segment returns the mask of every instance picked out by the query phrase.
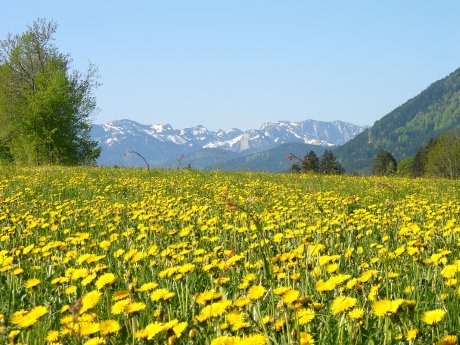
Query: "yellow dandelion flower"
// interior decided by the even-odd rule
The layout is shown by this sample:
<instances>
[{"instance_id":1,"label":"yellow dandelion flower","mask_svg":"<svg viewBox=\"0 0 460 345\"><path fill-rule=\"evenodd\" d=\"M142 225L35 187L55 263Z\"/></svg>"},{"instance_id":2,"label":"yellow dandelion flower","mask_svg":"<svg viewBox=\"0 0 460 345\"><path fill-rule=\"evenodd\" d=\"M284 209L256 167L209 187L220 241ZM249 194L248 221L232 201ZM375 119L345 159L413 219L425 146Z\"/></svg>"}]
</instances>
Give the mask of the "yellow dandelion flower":
<instances>
[{"instance_id":1,"label":"yellow dandelion flower","mask_svg":"<svg viewBox=\"0 0 460 345\"><path fill-rule=\"evenodd\" d=\"M163 330L163 324L159 322L155 322L146 326L145 331L146 329L147 335L147 339L150 340L158 334L162 332Z\"/></svg>"},{"instance_id":2,"label":"yellow dandelion flower","mask_svg":"<svg viewBox=\"0 0 460 345\"><path fill-rule=\"evenodd\" d=\"M229 300L221 300L223 301L213 303L203 308L200 313L196 318L199 322L203 322L213 317L216 317L221 315L231 306L232 302Z\"/></svg>"},{"instance_id":3,"label":"yellow dandelion flower","mask_svg":"<svg viewBox=\"0 0 460 345\"><path fill-rule=\"evenodd\" d=\"M307 308L309 309L302 308L298 310L297 309L296 316L298 322L300 326L301 325L307 324L314 319L315 315L315 311L313 309Z\"/></svg>"},{"instance_id":4,"label":"yellow dandelion flower","mask_svg":"<svg viewBox=\"0 0 460 345\"><path fill-rule=\"evenodd\" d=\"M95 284L97 289L99 290L103 288L105 286L110 285L116 282L117 278L113 273L105 273L98 278Z\"/></svg>"},{"instance_id":5,"label":"yellow dandelion flower","mask_svg":"<svg viewBox=\"0 0 460 345\"><path fill-rule=\"evenodd\" d=\"M238 344L236 342L238 339L235 337L229 336L219 336L219 337L214 339L211 341L211 345L234 345Z\"/></svg>"},{"instance_id":6,"label":"yellow dandelion flower","mask_svg":"<svg viewBox=\"0 0 460 345\"><path fill-rule=\"evenodd\" d=\"M195 301L197 304L204 305L208 302L212 300L218 299L218 298L222 297L222 293L216 293L214 289L210 290L208 290L198 294L195 299Z\"/></svg>"},{"instance_id":7,"label":"yellow dandelion flower","mask_svg":"<svg viewBox=\"0 0 460 345\"><path fill-rule=\"evenodd\" d=\"M315 288L318 292L331 291L335 289L336 285L335 283L329 280L325 282L325 281L321 279L316 283Z\"/></svg>"},{"instance_id":8,"label":"yellow dandelion flower","mask_svg":"<svg viewBox=\"0 0 460 345\"><path fill-rule=\"evenodd\" d=\"M415 340L419 332L419 330L417 329L411 329L407 331L406 336L406 340L409 341Z\"/></svg>"},{"instance_id":9,"label":"yellow dandelion flower","mask_svg":"<svg viewBox=\"0 0 460 345\"><path fill-rule=\"evenodd\" d=\"M255 285L257 286L252 286L248 291L248 297L253 300L257 300L259 299L265 294L266 290L263 286L259 285Z\"/></svg>"},{"instance_id":10,"label":"yellow dandelion flower","mask_svg":"<svg viewBox=\"0 0 460 345\"><path fill-rule=\"evenodd\" d=\"M179 338L182 334L185 329L186 329L188 325L187 322L183 322L179 323L173 327L173 331L175 335L175 336Z\"/></svg>"},{"instance_id":11,"label":"yellow dandelion flower","mask_svg":"<svg viewBox=\"0 0 460 345\"><path fill-rule=\"evenodd\" d=\"M115 320L106 320L100 323L100 333L103 335L107 334L118 333L118 332L121 328L120 324Z\"/></svg>"},{"instance_id":12,"label":"yellow dandelion flower","mask_svg":"<svg viewBox=\"0 0 460 345\"><path fill-rule=\"evenodd\" d=\"M117 301L123 299L125 299L129 297L129 290L122 290L115 292L112 296L112 300Z\"/></svg>"},{"instance_id":13,"label":"yellow dandelion flower","mask_svg":"<svg viewBox=\"0 0 460 345\"><path fill-rule=\"evenodd\" d=\"M246 297L241 297L237 299L236 299L234 303L235 306L238 307L243 307L249 304L250 303L250 299Z\"/></svg>"},{"instance_id":14,"label":"yellow dandelion flower","mask_svg":"<svg viewBox=\"0 0 460 345\"><path fill-rule=\"evenodd\" d=\"M59 335L59 331L53 330L52 330L47 333L47 337L44 339L48 342L56 342L58 339Z\"/></svg>"},{"instance_id":15,"label":"yellow dandelion flower","mask_svg":"<svg viewBox=\"0 0 460 345\"><path fill-rule=\"evenodd\" d=\"M94 338L92 338L83 343L83 345L101 345L105 344L105 342L104 338L98 337Z\"/></svg>"},{"instance_id":16,"label":"yellow dandelion flower","mask_svg":"<svg viewBox=\"0 0 460 345\"><path fill-rule=\"evenodd\" d=\"M145 309L146 307L146 305L144 303L140 302L129 303L125 308L125 312L129 314L130 313L134 313Z\"/></svg>"},{"instance_id":17,"label":"yellow dandelion flower","mask_svg":"<svg viewBox=\"0 0 460 345\"><path fill-rule=\"evenodd\" d=\"M314 339L310 334L305 332L301 332L300 335L300 345L314 345Z\"/></svg>"},{"instance_id":18,"label":"yellow dandelion flower","mask_svg":"<svg viewBox=\"0 0 460 345\"><path fill-rule=\"evenodd\" d=\"M434 309L436 310L427 311L423 313L421 320L425 323L431 325L435 325L439 323L444 317L446 313L444 310L440 309Z\"/></svg>"},{"instance_id":19,"label":"yellow dandelion flower","mask_svg":"<svg viewBox=\"0 0 460 345\"><path fill-rule=\"evenodd\" d=\"M27 289L32 288L40 284L41 281L39 279L33 278L28 280L24 283L24 287Z\"/></svg>"},{"instance_id":20,"label":"yellow dandelion flower","mask_svg":"<svg viewBox=\"0 0 460 345\"><path fill-rule=\"evenodd\" d=\"M453 335L447 335L443 337L437 342L437 345L458 345L457 336Z\"/></svg>"},{"instance_id":21,"label":"yellow dandelion flower","mask_svg":"<svg viewBox=\"0 0 460 345\"><path fill-rule=\"evenodd\" d=\"M298 296L299 298L300 292L297 290L290 290L286 292L285 292L282 299L284 303L288 303L286 304L292 303L297 300Z\"/></svg>"},{"instance_id":22,"label":"yellow dandelion flower","mask_svg":"<svg viewBox=\"0 0 460 345\"><path fill-rule=\"evenodd\" d=\"M65 289L65 294L67 295L71 295L75 293L77 289L77 287L75 286L70 286Z\"/></svg>"},{"instance_id":23,"label":"yellow dandelion flower","mask_svg":"<svg viewBox=\"0 0 460 345\"><path fill-rule=\"evenodd\" d=\"M148 282L150 283L144 283L141 287L136 290L136 292L144 292L152 290L158 287L158 284L153 282Z\"/></svg>"},{"instance_id":24,"label":"yellow dandelion flower","mask_svg":"<svg viewBox=\"0 0 460 345\"><path fill-rule=\"evenodd\" d=\"M364 309L360 308L357 307L357 308L352 309L348 314L349 317L354 320L361 319L363 317L364 313Z\"/></svg>"},{"instance_id":25,"label":"yellow dandelion flower","mask_svg":"<svg viewBox=\"0 0 460 345\"><path fill-rule=\"evenodd\" d=\"M171 299L170 298L176 295L175 294L174 292L170 292L168 289L164 288L160 288L160 289L155 290L152 292L150 296L151 300L155 301Z\"/></svg>"},{"instance_id":26,"label":"yellow dandelion flower","mask_svg":"<svg viewBox=\"0 0 460 345\"><path fill-rule=\"evenodd\" d=\"M99 332L100 328L100 327L99 323L95 322L84 322L79 324L79 334L83 336L87 336Z\"/></svg>"},{"instance_id":27,"label":"yellow dandelion flower","mask_svg":"<svg viewBox=\"0 0 460 345\"><path fill-rule=\"evenodd\" d=\"M111 306L111 313L116 315L121 314L125 312L125 308L130 304L130 302L129 298L125 298L127 299L120 300Z\"/></svg>"},{"instance_id":28,"label":"yellow dandelion flower","mask_svg":"<svg viewBox=\"0 0 460 345\"><path fill-rule=\"evenodd\" d=\"M254 334L240 339L234 344L239 345L263 345L267 344L268 339L263 335L261 334Z\"/></svg>"},{"instance_id":29,"label":"yellow dandelion flower","mask_svg":"<svg viewBox=\"0 0 460 345\"><path fill-rule=\"evenodd\" d=\"M393 301L389 300L380 300L373 303L372 308L374 315L381 317L388 316L397 313L401 305L403 305L405 301L402 299L398 299Z\"/></svg>"},{"instance_id":30,"label":"yellow dandelion flower","mask_svg":"<svg viewBox=\"0 0 460 345\"><path fill-rule=\"evenodd\" d=\"M331 311L333 315L336 315L345 311L355 306L357 302L357 299L355 298L344 296L337 296L339 297L335 298L333 302L331 307Z\"/></svg>"},{"instance_id":31,"label":"yellow dandelion flower","mask_svg":"<svg viewBox=\"0 0 460 345\"><path fill-rule=\"evenodd\" d=\"M82 314L88 310L91 309L96 306L99 302L101 296L101 292L97 291L91 291L83 296L82 299L82 306L80 310L80 314Z\"/></svg>"}]
</instances>

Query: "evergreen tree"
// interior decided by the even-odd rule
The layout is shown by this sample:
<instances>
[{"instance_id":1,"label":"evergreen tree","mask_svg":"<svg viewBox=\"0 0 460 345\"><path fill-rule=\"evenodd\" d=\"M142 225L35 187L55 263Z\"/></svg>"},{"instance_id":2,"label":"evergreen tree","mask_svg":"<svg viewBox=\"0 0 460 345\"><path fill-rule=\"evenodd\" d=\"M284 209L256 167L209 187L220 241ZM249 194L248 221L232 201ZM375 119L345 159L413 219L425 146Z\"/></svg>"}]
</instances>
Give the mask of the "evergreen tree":
<instances>
[{"instance_id":1,"label":"evergreen tree","mask_svg":"<svg viewBox=\"0 0 460 345\"><path fill-rule=\"evenodd\" d=\"M340 175L344 173L345 171L341 164L338 161L336 157L331 150L325 150L322 156L320 163L320 172L324 174L335 174Z\"/></svg>"},{"instance_id":2,"label":"evergreen tree","mask_svg":"<svg viewBox=\"0 0 460 345\"><path fill-rule=\"evenodd\" d=\"M306 156L305 154L302 164L301 171L305 173L306 172L312 172L317 173L319 172L319 168L320 162L318 157L315 152L312 149Z\"/></svg>"},{"instance_id":3,"label":"evergreen tree","mask_svg":"<svg viewBox=\"0 0 460 345\"><path fill-rule=\"evenodd\" d=\"M382 176L395 174L397 166L397 162L391 153L387 151L381 149L374 158L373 167L373 175Z\"/></svg>"},{"instance_id":4,"label":"evergreen tree","mask_svg":"<svg viewBox=\"0 0 460 345\"><path fill-rule=\"evenodd\" d=\"M96 143L90 139L90 118L96 106L93 90L97 85L96 71L91 65L86 75L70 70L70 57L59 52L52 42L57 27L55 23L40 18L21 35L10 35L0 43L0 160L12 160L20 164L93 164L101 152Z\"/></svg>"}]
</instances>

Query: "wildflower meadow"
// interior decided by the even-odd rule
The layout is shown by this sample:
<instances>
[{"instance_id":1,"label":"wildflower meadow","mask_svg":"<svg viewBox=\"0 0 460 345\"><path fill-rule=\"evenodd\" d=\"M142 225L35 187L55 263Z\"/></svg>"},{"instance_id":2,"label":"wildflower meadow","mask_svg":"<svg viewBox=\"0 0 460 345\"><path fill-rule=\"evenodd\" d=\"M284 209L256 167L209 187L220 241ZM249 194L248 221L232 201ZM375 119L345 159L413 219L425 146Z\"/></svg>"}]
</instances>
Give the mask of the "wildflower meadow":
<instances>
[{"instance_id":1,"label":"wildflower meadow","mask_svg":"<svg viewBox=\"0 0 460 345\"><path fill-rule=\"evenodd\" d=\"M20 168L1 168L0 187L0 344L212 344L458 344L460 331L460 182L452 180L409 179L291 174L240 173L99 168L72 168L50 167Z\"/></svg>"}]
</instances>

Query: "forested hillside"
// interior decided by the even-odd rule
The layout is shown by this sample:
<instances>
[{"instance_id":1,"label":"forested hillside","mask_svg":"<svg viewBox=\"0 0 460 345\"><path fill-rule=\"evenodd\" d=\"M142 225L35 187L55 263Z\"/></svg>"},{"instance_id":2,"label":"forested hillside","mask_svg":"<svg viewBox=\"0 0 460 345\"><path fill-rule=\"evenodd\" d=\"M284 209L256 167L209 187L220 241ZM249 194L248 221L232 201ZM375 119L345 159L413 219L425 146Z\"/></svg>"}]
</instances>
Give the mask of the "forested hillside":
<instances>
[{"instance_id":1,"label":"forested hillside","mask_svg":"<svg viewBox=\"0 0 460 345\"><path fill-rule=\"evenodd\" d=\"M378 121L370 128L364 131L348 142L335 150L335 152L348 172L358 171L363 172L369 172L372 165L372 159L381 148L392 153L397 160L414 155L419 147L424 146L430 137L437 137L443 133L460 127L460 68L448 76L434 83L418 95L397 108Z\"/></svg>"}]
</instances>

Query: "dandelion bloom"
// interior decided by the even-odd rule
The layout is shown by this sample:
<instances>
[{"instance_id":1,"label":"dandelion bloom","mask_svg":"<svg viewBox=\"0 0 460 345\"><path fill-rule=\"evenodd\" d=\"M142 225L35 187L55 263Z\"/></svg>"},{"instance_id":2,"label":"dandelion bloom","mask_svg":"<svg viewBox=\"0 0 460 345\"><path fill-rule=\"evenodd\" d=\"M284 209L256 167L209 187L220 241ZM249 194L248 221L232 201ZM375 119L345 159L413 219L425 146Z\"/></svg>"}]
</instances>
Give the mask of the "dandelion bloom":
<instances>
[{"instance_id":1,"label":"dandelion bloom","mask_svg":"<svg viewBox=\"0 0 460 345\"><path fill-rule=\"evenodd\" d=\"M49 331L45 340L49 342L56 342L58 339L59 335L59 331L53 330L51 331Z\"/></svg>"},{"instance_id":2,"label":"dandelion bloom","mask_svg":"<svg viewBox=\"0 0 460 345\"><path fill-rule=\"evenodd\" d=\"M415 340L419 332L419 330L417 329L411 329L407 331L406 338L407 341Z\"/></svg>"},{"instance_id":3,"label":"dandelion bloom","mask_svg":"<svg viewBox=\"0 0 460 345\"><path fill-rule=\"evenodd\" d=\"M443 337L438 341L437 345L458 345L457 338L457 336L453 335L447 335Z\"/></svg>"},{"instance_id":4,"label":"dandelion bloom","mask_svg":"<svg viewBox=\"0 0 460 345\"><path fill-rule=\"evenodd\" d=\"M339 297L335 298L333 302L331 307L331 311L333 315L336 315L345 311L355 306L357 302L357 299L355 298L344 296L337 296Z\"/></svg>"},{"instance_id":5,"label":"dandelion bloom","mask_svg":"<svg viewBox=\"0 0 460 345\"><path fill-rule=\"evenodd\" d=\"M253 300L257 300L259 299L265 294L266 290L263 286L259 285L251 287L248 291L248 297Z\"/></svg>"},{"instance_id":6,"label":"dandelion bloom","mask_svg":"<svg viewBox=\"0 0 460 345\"><path fill-rule=\"evenodd\" d=\"M301 332L300 335L300 345L312 345L314 344L314 340L312 336L308 333L304 332Z\"/></svg>"},{"instance_id":7,"label":"dandelion bloom","mask_svg":"<svg viewBox=\"0 0 460 345\"><path fill-rule=\"evenodd\" d=\"M113 273L106 273L101 276L98 279L95 284L97 289L99 290L103 288L104 286L109 285L110 285L116 282L117 278Z\"/></svg>"},{"instance_id":8,"label":"dandelion bloom","mask_svg":"<svg viewBox=\"0 0 460 345\"><path fill-rule=\"evenodd\" d=\"M124 312L126 307L130 304L130 301L127 297L126 299L120 300L114 304L113 304L111 308L111 312L116 315Z\"/></svg>"},{"instance_id":9,"label":"dandelion bloom","mask_svg":"<svg viewBox=\"0 0 460 345\"><path fill-rule=\"evenodd\" d=\"M293 302L296 301L300 293L298 290L290 290L286 292L285 292L282 299L283 299L284 302L288 304Z\"/></svg>"},{"instance_id":10,"label":"dandelion bloom","mask_svg":"<svg viewBox=\"0 0 460 345\"><path fill-rule=\"evenodd\" d=\"M120 324L115 320L106 320L100 323L100 333L103 335L113 333L118 333L118 332L121 328Z\"/></svg>"},{"instance_id":11,"label":"dandelion bloom","mask_svg":"<svg viewBox=\"0 0 460 345\"><path fill-rule=\"evenodd\" d=\"M145 309L146 307L146 305L144 303L140 302L135 302L128 304L125 308L125 312L128 313L134 313Z\"/></svg>"},{"instance_id":12,"label":"dandelion bloom","mask_svg":"<svg viewBox=\"0 0 460 345\"><path fill-rule=\"evenodd\" d=\"M364 309L360 308L353 308L348 314L349 317L354 320L361 319L363 317L364 313Z\"/></svg>"},{"instance_id":13,"label":"dandelion bloom","mask_svg":"<svg viewBox=\"0 0 460 345\"><path fill-rule=\"evenodd\" d=\"M424 323L431 325L433 325L437 324L442 320L446 313L444 310L440 309L434 309L436 310L427 311L424 313L421 319Z\"/></svg>"},{"instance_id":14,"label":"dandelion bloom","mask_svg":"<svg viewBox=\"0 0 460 345\"><path fill-rule=\"evenodd\" d=\"M98 291L92 291L83 296L82 301L82 306L80 310L80 314L82 314L88 310L96 306L99 302L100 298L102 294Z\"/></svg>"},{"instance_id":15,"label":"dandelion bloom","mask_svg":"<svg viewBox=\"0 0 460 345\"><path fill-rule=\"evenodd\" d=\"M182 322L180 323L179 323L173 327L173 332L175 333L176 337L180 337L181 336L183 331L187 328L187 322Z\"/></svg>"},{"instance_id":16,"label":"dandelion bloom","mask_svg":"<svg viewBox=\"0 0 460 345\"><path fill-rule=\"evenodd\" d=\"M39 279L33 278L28 280L24 283L24 287L28 289L31 288L32 288L38 285L41 281Z\"/></svg>"},{"instance_id":17,"label":"dandelion bloom","mask_svg":"<svg viewBox=\"0 0 460 345\"><path fill-rule=\"evenodd\" d=\"M314 310L309 308L310 309L300 308L296 313L296 317L298 321L299 325L303 325L308 323L312 320L313 320L315 316L315 312Z\"/></svg>"},{"instance_id":18,"label":"dandelion bloom","mask_svg":"<svg viewBox=\"0 0 460 345\"><path fill-rule=\"evenodd\" d=\"M101 345L105 344L105 342L104 338L98 337L94 338L92 338L86 341L83 345Z\"/></svg>"}]
</instances>

